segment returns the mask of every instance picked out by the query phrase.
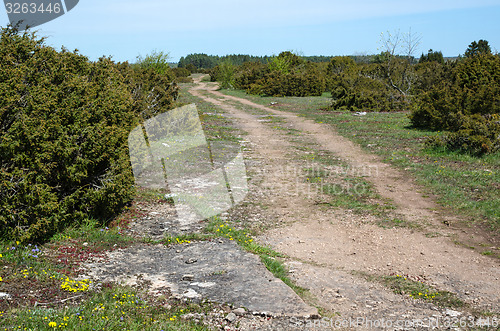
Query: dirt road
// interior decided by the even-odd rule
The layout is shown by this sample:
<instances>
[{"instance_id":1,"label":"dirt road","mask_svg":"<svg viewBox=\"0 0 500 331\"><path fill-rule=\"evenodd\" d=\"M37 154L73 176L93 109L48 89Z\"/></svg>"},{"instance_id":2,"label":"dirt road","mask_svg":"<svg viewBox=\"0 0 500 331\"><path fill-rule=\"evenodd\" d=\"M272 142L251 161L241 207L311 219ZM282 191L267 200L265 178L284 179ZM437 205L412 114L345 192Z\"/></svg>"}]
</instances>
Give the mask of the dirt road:
<instances>
[{"instance_id":1,"label":"dirt road","mask_svg":"<svg viewBox=\"0 0 500 331\"><path fill-rule=\"evenodd\" d=\"M202 82L199 77L190 93L214 105L226 113L240 129L246 132L246 155L249 171L257 174L244 211L235 209L234 214L246 215L249 223L254 220L266 225L258 240L287 255L292 277L297 284L310 290L309 302L327 312L346 318L386 318L401 319L450 318L454 316L467 316L473 311L500 312L500 262L454 243L453 239L465 236L464 231L452 225L459 220L450 212L440 207L430 198L422 196L420 188L404 173L383 162L376 156L365 152L353 143L337 134L332 127L314 122L295 115L218 92L215 84ZM394 214L413 224L419 224L419 228L383 228L376 224L374 215L358 216L348 209L329 208L317 203L325 199L321 192L310 190L310 184L305 179L304 162L289 135L263 120L263 114L278 116L285 121L279 125L297 130L301 140L329 153L352 167L375 170L365 179L371 182L382 199L388 201L395 207ZM406 295L397 295L378 283L366 280L366 275L378 276L403 275L433 286L441 291L450 291L467 304L465 308L451 311L420 300L415 300ZM248 204L266 206L255 211ZM429 232L439 234L430 237ZM290 194L291 190L300 194Z\"/></svg>"}]
</instances>

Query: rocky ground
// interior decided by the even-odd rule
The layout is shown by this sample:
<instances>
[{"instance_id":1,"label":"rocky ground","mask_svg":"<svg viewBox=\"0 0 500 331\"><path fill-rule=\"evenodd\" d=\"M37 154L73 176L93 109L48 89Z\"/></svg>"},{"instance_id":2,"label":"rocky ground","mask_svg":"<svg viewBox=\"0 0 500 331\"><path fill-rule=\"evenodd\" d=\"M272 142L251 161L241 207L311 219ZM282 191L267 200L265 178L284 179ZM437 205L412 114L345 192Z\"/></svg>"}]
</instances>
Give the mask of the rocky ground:
<instances>
[{"instance_id":1,"label":"rocky ground","mask_svg":"<svg viewBox=\"0 0 500 331\"><path fill-rule=\"evenodd\" d=\"M489 318L500 312L500 262L453 243L452 238L481 240L481 233L476 233L474 238L457 225L458 221L452 212L436 205L432 198L424 197L412 179L336 134L332 129L289 113L285 113L238 98L225 96L216 91L216 85L202 83L199 78L190 93L211 103L231 119L238 128L246 133L243 144L247 169L251 176L249 193L243 202L221 217L228 220L240 220L240 226L258 231L257 242L284 254L283 260L293 281L307 291L301 297L269 272L256 255L247 252L227 238L187 242L172 246L143 244L109 252L106 257L86 263L87 275L101 282L113 281L131 285L141 284L148 287L151 295L167 295L177 300L210 301L221 303L220 308L205 314L191 314L182 317L202 321L213 328L232 330L390 329L395 330L462 329L493 325ZM273 129L259 111L285 119L281 125L300 132L300 138L351 165L378 170L366 179L374 185L380 196L394 205L393 214L421 227L415 228L382 228L376 224L375 216L354 214L351 210L324 208L325 197L304 180L304 161L297 157L297 151L286 134ZM177 221L174 206L167 204L150 204L141 207L145 216L132 224L129 231L134 235L159 239L167 235L200 233L206 225L202 222L182 225ZM430 302L395 293L374 278L395 275L421 282L440 290L452 293L465 304L462 308L441 307ZM427 236L430 231L438 236Z\"/></svg>"}]
</instances>

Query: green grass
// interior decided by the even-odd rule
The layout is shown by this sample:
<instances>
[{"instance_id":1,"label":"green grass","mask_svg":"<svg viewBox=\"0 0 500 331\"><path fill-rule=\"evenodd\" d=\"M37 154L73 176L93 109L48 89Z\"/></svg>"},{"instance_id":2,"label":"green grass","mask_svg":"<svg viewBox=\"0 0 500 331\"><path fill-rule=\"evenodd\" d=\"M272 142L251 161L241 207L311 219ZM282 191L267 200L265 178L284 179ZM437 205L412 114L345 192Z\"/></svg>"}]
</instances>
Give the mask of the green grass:
<instances>
[{"instance_id":1,"label":"green grass","mask_svg":"<svg viewBox=\"0 0 500 331\"><path fill-rule=\"evenodd\" d=\"M243 229L238 229L232 226L229 222L225 222L217 217L212 217L209 223L204 231L216 237L220 237L227 238L231 241L234 241L247 251L255 254L260 256L281 257L285 257L283 255L271 249L271 248L262 246L254 242L252 236L248 232Z\"/></svg>"},{"instance_id":2,"label":"green grass","mask_svg":"<svg viewBox=\"0 0 500 331\"><path fill-rule=\"evenodd\" d=\"M304 296L308 294L308 290L297 285L288 277L289 271L284 265L281 261L273 257L266 255L261 255L261 260L268 270L277 278L278 278L295 291L299 296Z\"/></svg>"},{"instance_id":3,"label":"green grass","mask_svg":"<svg viewBox=\"0 0 500 331\"><path fill-rule=\"evenodd\" d=\"M391 275L387 276L373 275L362 272L356 272L354 273L370 281L380 283L389 288L396 294L408 296L416 300L421 300L431 302L436 305L441 307L460 308L464 307L466 304L453 293L446 291L440 291L420 281L415 280L406 275Z\"/></svg>"},{"instance_id":4,"label":"green grass","mask_svg":"<svg viewBox=\"0 0 500 331\"><path fill-rule=\"evenodd\" d=\"M331 198L318 204L330 206L331 207L351 210L357 214L371 214L381 219L385 219L389 217L388 215L394 208L390 202L386 201L382 201L381 197L377 194L373 186L367 179L370 174L368 169L361 169L353 168L330 153L326 151L319 150L314 146L310 147L302 146L294 146L300 151L308 152L301 157L309 163L314 165L304 168L305 181L322 193Z\"/></svg>"},{"instance_id":5,"label":"green grass","mask_svg":"<svg viewBox=\"0 0 500 331\"><path fill-rule=\"evenodd\" d=\"M263 97L248 95L243 91L223 90L225 94L246 98L258 104L268 105L272 102L279 103L271 107L276 109L293 112L316 121L332 125L339 133L362 146L365 150L379 155L387 162L407 171L417 179L418 183L425 187L426 193L436 195L439 203L459 211L469 222L488 226L493 231L500 232L500 161L500 153L479 157L436 149L424 149L424 143L427 136L441 135L443 133L413 129L406 113L369 113L365 116L354 116L349 112L338 112L326 111L331 101L328 94L318 97L297 98L293 97Z\"/></svg>"},{"instance_id":6,"label":"green grass","mask_svg":"<svg viewBox=\"0 0 500 331\"><path fill-rule=\"evenodd\" d=\"M203 309L197 305L181 305L168 309L164 308L161 302L152 302L138 290L128 287L112 286L94 294L80 305L57 309L35 308L18 310L14 313L4 313L0 316L1 324L5 329L34 330L52 330L56 329L79 330L202 330L208 330L204 326L180 319L182 315L192 312L199 312Z\"/></svg>"}]
</instances>

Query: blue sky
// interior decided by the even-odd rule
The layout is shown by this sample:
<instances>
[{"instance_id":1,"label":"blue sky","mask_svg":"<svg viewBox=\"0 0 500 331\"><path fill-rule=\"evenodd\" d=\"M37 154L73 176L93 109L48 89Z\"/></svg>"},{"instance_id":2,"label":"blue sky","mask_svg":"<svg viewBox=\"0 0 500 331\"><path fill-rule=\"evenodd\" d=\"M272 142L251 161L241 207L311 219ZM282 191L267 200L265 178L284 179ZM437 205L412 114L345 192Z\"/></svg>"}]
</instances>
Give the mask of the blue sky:
<instances>
[{"instance_id":1,"label":"blue sky","mask_svg":"<svg viewBox=\"0 0 500 331\"><path fill-rule=\"evenodd\" d=\"M47 43L58 49L63 45L70 50L76 49L93 60L103 55L110 56L117 61L134 61L138 55L146 55L154 50L169 52L173 62L190 53L271 55L287 50L295 51L305 55L336 55L371 54L380 52L380 33L390 31L414 32L422 37L417 56L431 48L442 51L445 56L455 56L463 53L472 40L487 39L493 49L500 51L500 0L421 0L417 1L365 0L340 1L336 0L311 0L307 1L289 0L254 0L250 1L226 0L186 0L182 1L156 0L131 1L127 0L80 0L79 4L64 16L37 27L39 35L48 37ZM2 10L0 25L5 26L8 22L7 14Z\"/></svg>"}]
</instances>

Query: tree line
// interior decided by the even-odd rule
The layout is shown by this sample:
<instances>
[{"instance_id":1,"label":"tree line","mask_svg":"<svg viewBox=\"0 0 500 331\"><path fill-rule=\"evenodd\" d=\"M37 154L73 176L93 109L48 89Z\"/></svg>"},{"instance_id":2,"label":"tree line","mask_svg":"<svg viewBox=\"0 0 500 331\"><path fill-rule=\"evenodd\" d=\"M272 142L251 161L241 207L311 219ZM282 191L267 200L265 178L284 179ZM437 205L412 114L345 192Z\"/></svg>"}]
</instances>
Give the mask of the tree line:
<instances>
[{"instance_id":1,"label":"tree line","mask_svg":"<svg viewBox=\"0 0 500 331\"><path fill-rule=\"evenodd\" d=\"M228 57L209 71L212 81L218 81L223 88L244 89L247 93L265 96L318 96L325 92L330 92L332 96L331 110L362 111L408 111L413 127L447 131L447 134L429 141L429 145L480 155L500 151L500 55L492 53L489 43L485 40L474 41L466 48L465 53L454 60L446 61L440 51L430 50L416 59L414 55L418 40L408 35L391 35L384 38L384 49L380 54L356 59L350 56L338 56L330 58L328 62L313 62L287 51L263 61L245 62L236 66Z\"/></svg>"}]
</instances>

